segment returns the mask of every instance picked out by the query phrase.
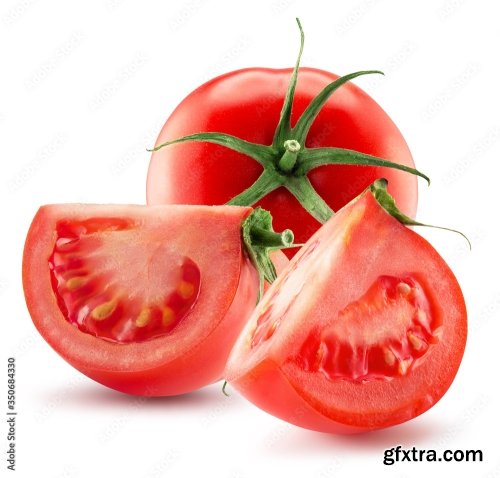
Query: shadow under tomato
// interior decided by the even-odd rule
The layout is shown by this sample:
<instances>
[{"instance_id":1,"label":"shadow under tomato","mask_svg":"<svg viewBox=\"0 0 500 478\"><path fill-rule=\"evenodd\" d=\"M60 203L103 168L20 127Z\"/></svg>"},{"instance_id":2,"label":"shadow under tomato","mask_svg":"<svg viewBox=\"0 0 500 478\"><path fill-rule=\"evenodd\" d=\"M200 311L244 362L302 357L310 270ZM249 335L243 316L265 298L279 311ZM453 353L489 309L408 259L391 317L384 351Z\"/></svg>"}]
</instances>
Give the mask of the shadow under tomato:
<instances>
[{"instance_id":1,"label":"shadow under tomato","mask_svg":"<svg viewBox=\"0 0 500 478\"><path fill-rule=\"evenodd\" d=\"M399 445L409 448L425 444L442 435L449 429L450 424L422 417L422 418L389 428L365 433L349 435L336 435L316 432L295 427L291 427L273 446L275 451L289 454L295 452L308 452L322 454L327 450L330 454L334 449L336 454L361 451L381 453L385 449Z\"/></svg>"},{"instance_id":2,"label":"shadow under tomato","mask_svg":"<svg viewBox=\"0 0 500 478\"><path fill-rule=\"evenodd\" d=\"M72 407L85 409L89 407L106 408L128 407L138 405L147 409L158 409L165 410L171 408L188 408L210 407L219 404L224 397L222 390L222 382L211 385L193 392L177 396L165 397L146 397L135 395L130 395L110 389L97 383L86 380L75 385L53 389L47 389L40 393L40 401L47 403L63 402L70 403Z\"/></svg>"}]
</instances>

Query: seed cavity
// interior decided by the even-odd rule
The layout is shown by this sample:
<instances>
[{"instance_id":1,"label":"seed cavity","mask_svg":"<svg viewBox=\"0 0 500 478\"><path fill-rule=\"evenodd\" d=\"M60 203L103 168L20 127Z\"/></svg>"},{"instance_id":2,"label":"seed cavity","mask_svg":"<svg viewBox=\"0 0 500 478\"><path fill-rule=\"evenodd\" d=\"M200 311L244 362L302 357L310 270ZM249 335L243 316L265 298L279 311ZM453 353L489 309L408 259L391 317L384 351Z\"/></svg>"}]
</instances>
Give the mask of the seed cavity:
<instances>
[{"instance_id":1,"label":"seed cavity","mask_svg":"<svg viewBox=\"0 0 500 478\"><path fill-rule=\"evenodd\" d=\"M95 320L99 321L104 320L111 316L115 310L117 306L117 301L114 299L103 303L94 308L91 313L91 317Z\"/></svg>"},{"instance_id":2,"label":"seed cavity","mask_svg":"<svg viewBox=\"0 0 500 478\"><path fill-rule=\"evenodd\" d=\"M359 298L347 304L325 323L319 328L312 330L303 343L299 355L293 359L302 365L304 371L321 373L330 380L346 380L360 382L379 380L391 380L408 374L424 360L430 348L440 340L441 320L434 312L426 290L416 278L411 276L403 278L391 276L379 276Z\"/></svg>"},{"instance_id":3,"label":"seed cavity","mask_svg":"<svg viewBox=\"0 0 500 478\"><path fill-rule=\"evenodd\" d=\"M179 255L167 248L159 248L144 237L144 254L158 255L159 260L150 262L155 265L144 269L138 264L132 264L130 272L120 270L115 274L115 268L120 269L128 257L129 234L137 234L141 222L96 216L81 220L57 221L54 246L48 262L52 285L60 310L68 322L76 326L82 332L113 343L138 343L170 334L175 327L189 316L196 305L201 289L201 272L198 265L189 257ZM155 278L161 279L152 284L147 281ZM136 250L136 244L130 244L132 251Z\"/></svg>"}]
</instances>

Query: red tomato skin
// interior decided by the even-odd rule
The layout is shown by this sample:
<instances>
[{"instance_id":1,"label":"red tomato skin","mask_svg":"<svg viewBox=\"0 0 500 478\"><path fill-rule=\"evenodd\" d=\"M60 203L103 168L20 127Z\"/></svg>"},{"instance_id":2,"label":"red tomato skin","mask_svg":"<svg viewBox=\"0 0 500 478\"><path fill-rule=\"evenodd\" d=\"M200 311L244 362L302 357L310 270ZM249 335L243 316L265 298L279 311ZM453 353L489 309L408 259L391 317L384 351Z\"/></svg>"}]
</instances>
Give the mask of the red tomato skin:
<instances>
[{"instance_id":1,"label":"red tomato skin","mask_svg":"<svg viewBox=\"0 0 500 478\"><path fill-rule=\"evenodd\" d=\"M184 394L220 379L229 353L237 336L255 305L258 288L258 275L243 250L241 239L241 222L251 213L251 208L226 207L222 209L203 206L197 207L169 206L156 208L136 206L58 205L41 207L32 223L26 239L23 260L23 283L27 306L35 326L43 337L56 352L74 367L92 379L120 392L148 396L163 396ZM49 260L57 237L55 225L60 220L75 220L97 217L135 218L141 221L154 210L159 210L177 208L177 218L188 216L187 222L201 220L200 232L194 227L192 233L204 237L206 252L200 251L198 262L202 268L202 287L197 304L211 304L217 309L202 316L216 315L216 323L204 323L207 330L199 331L203 338L190 337L187 348L181 350L172 343L169 335L137 343L121 344L113 343L83 332L68 322L61 311L51 283ZM215 247L223 247L225 251L216 253L218 262L215 276L207 277L206 269L214 261L206 254ZM277 267L280 271L288 261L281 252L277 251ZM191 316L200 318L195 308L185 320ZM203 212L200 219L196 212L200 207ZM209 231L203 228L215 223Z\"/></svg>"},{"instance_id":2,"label":"red tomato skin","mask_svg":"<svg viewBox=\"0 0 500 478\"><path fill-rule=\"evenodd\" d=\"M367 431L363 428L355 427L333 421L319 412L303 399L299 393L293 387L279 367L271 360L264 360L248 373L230 382L232 386L251 402L263 410L292 424L305 428L326 433L343 434L353 434Z\"/></svg>"},{"instance_id":3,"label":"red tomato skin","mask_svg":"<svg viewBox=\"0 0 500 478\"><path fill-rule=\"evenodd\" d=\"M207 131L223 132L234 135L251 142L270 145L279 117L285 93L292 69L249 68L228 73L213 79L199 87L183 100L168 119L160 133L155 145L189 134ZM147 199L149 204L224 204L250 186L262 172L261 166L251 158L218 145L192 142L168 146L152 154L147 183ZM414 163L407 144L395 124L377 103L356 85L348 83L337 90L325 105L313 124L306 143L308 147L339 147L355 150L413 167ZM401 210L414 218L417 204L417 178L411 174L387 168L359 166L322 166L308 173L311 183L333 210L337 211L377 179L383 176L389 180L389 191L395 198ZM321 226L286 189L279 188L256 203L272 213L276 230L293 229L297 243L305 242ZM326 85L338 78L335 74L312 68L300 68L292 115L292 126L310 102ZM287 254L290 258L297 251L288 249Z\"/></svg>"},{"instance_id":4,"label":"red tomato skin","mask_svg":"<svg viewBox=\"0 0 500 478\"><path fill-rule=\"evenodd\" d=\"M467 333L467 312L462 292L452 272L444 261L426 240L394 219L381 208L369 192L346 207L311 238L304 250L319 237L332 237L334 226L351 222L345 230L345 239L349 244L338 260L357 268L353 263L360 252L363 257L358 261L369 264L360 247L367 251L378 246L365 241L370 234L378 235L390 244L412 245L416 259L409 270L421 261L439 272L437 278L429 284L437 290L434 295L443 300L439 314L444 314L443 333L440 343L434 346L429 356L412 373L389 382L370 382L363 384L343 380L331 383L320 374L309 378L308 386L303 386L302 377L307 375L296 361L300 345L293 344L297 336L303 337L298 329L300 317L306 332L325 311L320 297L310 297L313 304L305 316L297 316L292 324L281 323L278 330L286 330L279 339L279 331L264 344L265 352L259 353L260 344L254 352L249 346L259 314L259 307L266 308L265 298L253 314L230 355L225 375L232 386L253 403L269 413L301 427L328 433L357 433L397 425L420 415L433 406L449 388L457 372L465 349ZM290 263L270 289L269 294L281 286L280 281L284 279L300 257L300 252ZM345 403L353 402L362 403L365 396L366 404L379 401L380 407L369 405L369 410L345 409ZM343 397L343 407L336 407L336 394ZM395 248L388 266L398 260ZM323 386L329 384L319 396L314 390ZM331 393L329 403L325 402L326 389ZM317 284L318 296L325 292ZM405 236L406 242L398 242ZM323 261L317 259L315 265Z\"/></svg>"}]
</instances>

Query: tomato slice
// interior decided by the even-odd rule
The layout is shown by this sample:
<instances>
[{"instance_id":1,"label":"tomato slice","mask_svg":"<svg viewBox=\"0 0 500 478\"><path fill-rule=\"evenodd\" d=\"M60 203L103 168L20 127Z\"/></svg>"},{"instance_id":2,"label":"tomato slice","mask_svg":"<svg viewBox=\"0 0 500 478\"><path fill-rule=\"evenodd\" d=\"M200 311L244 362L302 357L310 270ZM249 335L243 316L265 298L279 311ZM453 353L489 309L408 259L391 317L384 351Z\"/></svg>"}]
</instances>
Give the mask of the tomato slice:
<instances>
[{"instance_id":1,"label":"tomato slice","mask_svg":"<svg viewBox=\"0 0 500 478\"><path fill-rule=\"evenodd\" d=\"M428 242L388 214L378 203L371 192L367 191L344 208L310 239L272 286L254 312L231 353L226 370L227 380L247 398L268 412L303 427L326 432L350 433L381 428L404 422L424 412L436 403L450 386L463 356L467 332L466 308L460 288L450 268Z\"/></svg>"},{"instance_id":2,"label":"tomato slice","mask_svg":"<svg viewBox=\"0 0 500 478\"><path fill-rule=\"evenodd\" d=\"M185 393L220 379L229 352L237 336L255 305L258 289L257 273L244 251L241 238L241 224L253 210L246 207L216 206L154 206L51 205L40 208L29 230L24 251L23 280L27 304L35 326L51 346L66 360L89 377L114 389L129 393L154 396ZM278 270L288 261L278 251Z\"/></svg>"}]
</instances>

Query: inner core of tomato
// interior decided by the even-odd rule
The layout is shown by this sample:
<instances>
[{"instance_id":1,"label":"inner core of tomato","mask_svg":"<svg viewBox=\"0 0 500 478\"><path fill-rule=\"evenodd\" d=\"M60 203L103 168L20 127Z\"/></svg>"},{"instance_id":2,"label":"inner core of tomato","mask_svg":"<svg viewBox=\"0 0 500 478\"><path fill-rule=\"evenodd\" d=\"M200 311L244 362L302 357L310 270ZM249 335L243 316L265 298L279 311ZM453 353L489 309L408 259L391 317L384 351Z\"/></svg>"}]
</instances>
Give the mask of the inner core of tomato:
<instances>
[{"instance_id":1,"label":"inner core of tomato","mask_svg":"<svg viewBox=\"0 0 500 478\"><path fill-rule=\"evenodd\" d=\"M132 221L113 218L96 218L78 222L59 221L56 228L57 236L54 248L49 260L53 289L64 317L82 331L108 341L119 343L140 342L170 333L192 309L199 295L201 283L200 270L194 261L171 250L160 241L145 237Z\"/></svg>"},{"instance_id":2,"label":"inner core of tomato","mask_svg":"<svg viewBox=\"0 0 500 478\"><path fill-rule=\"evenodd\" d=\"M398 376L404 376L421 363L432 345L438 343L441 337L442 323L439 314L435 313L425 288L416 277L410 275L403 277L380 275L360 297L326 319L321 326L312 327L301 346L296 356L291 359L305 371L322 373L329 380L345 380L359 382L378 380L390 380ZM252 348L270 339L289 313L293 303L303 285L303 279L290 284L285 280L281 285L282 292L286 289L288 300L282 303L277 290L262 310L253 335Z\"/></svg>"}]
</instances>

